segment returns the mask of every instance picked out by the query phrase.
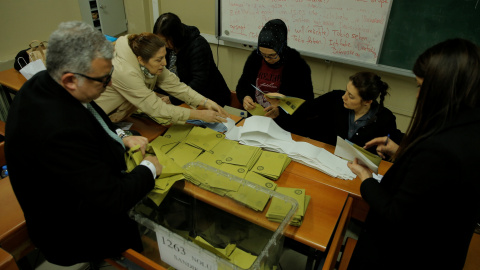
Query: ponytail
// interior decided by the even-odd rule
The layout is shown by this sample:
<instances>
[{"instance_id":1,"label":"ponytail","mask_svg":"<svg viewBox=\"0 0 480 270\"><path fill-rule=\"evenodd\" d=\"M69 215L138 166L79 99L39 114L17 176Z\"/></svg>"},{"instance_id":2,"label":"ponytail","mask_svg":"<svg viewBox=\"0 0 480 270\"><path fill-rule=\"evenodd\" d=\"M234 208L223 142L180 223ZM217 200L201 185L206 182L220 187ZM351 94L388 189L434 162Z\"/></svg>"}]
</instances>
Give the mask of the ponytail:
<instances>
[{"instance_id":1,"label":"ponytail","mask_svg":"<svg viewBox=\"0 0 480 270\"><path fill-rule=\"evenodd\" d=\"M371 72L359 72L349 77L349 78L352 83L358 91L360 96L363 100L376 100L380 95L380 100L379 104L380 106L379 110L384 107L384 101L385 97L388 93L387 91L389 88L388 84L381 80L381 77Z\"/></svg>"}]
</instances>

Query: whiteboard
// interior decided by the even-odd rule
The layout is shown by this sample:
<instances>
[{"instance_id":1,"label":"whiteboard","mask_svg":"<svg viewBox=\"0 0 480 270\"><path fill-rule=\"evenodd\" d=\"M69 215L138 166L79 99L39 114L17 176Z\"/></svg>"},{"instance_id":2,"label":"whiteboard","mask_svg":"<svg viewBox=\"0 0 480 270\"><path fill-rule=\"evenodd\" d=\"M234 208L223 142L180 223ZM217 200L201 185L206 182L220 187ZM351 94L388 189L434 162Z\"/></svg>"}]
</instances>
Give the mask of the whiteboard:
<instances>
[{"instance_id":1,"label":"whiteboard","mask_svg":"<svg viewBox=\"0 0 480 270\"><path fill-rule=\"evenodd\" d=\"M218 35L220 39L256 46L260 30L267 21L278 18L282 19L288 27L288 45L304 55L331 60L345 59L340 62L356 62L374 64L378 62L388 18L393 0L219 0L219 6L217 12L219 12Z\"/></svg>"}]
</instances>

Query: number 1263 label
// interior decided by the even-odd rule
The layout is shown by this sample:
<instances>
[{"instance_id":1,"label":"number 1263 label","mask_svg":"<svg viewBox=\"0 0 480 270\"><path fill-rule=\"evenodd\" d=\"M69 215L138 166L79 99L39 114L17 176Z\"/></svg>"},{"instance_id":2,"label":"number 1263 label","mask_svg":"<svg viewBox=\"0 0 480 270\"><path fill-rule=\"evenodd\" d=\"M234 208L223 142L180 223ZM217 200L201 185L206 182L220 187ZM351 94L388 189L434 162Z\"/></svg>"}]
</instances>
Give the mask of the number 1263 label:
<instances>
[{"instance_id":1,"label":"number 1263 label","mask_svg":"<svg viewBox=\"0 0 480 270\"><path fill-rule=\"evenodd\" d=\"M217 270L217 266L215 257L205 251L200 247L189 245L186 240L177 235L170 234L166 231L156 231L158 245L162 261L163 261L176 268L181 270L185 269L202 270Z\"/></svg>"}]
</instances>

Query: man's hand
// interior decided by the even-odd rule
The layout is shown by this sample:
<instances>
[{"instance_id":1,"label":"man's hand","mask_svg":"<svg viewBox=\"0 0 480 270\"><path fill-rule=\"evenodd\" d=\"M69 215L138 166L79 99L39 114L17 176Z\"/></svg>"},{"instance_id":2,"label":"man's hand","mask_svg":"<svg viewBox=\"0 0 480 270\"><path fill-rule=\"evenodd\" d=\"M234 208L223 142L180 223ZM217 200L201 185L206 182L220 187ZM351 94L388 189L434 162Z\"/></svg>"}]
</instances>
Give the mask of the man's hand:
<instances>
[{"instance_id":1,"label":"man's hand","mask_svg":"<svg viewBox=\"0 0 480 270\"><path fill-rule=\"evenodd\" d=\"M156 174L157 176L161 175L163 166L160 164L157 157L152 155L148 155L144 157L144 160L150 161L155 167L156 169Z\"/></svg>"},{"instance_id":2,"label":"man's hand","mask_svg":"<svg viewBox=\"0 0 480 270\"><path fill-rule=\"evenodd\" d=\"M127 136L122 139L123 142L127 148L132 148L138 145L140 145L140 151L141 151L143 156L145 156L145 152L148 144L148 140L146 137L140 136Z\"/></svg>"}]
</instances>

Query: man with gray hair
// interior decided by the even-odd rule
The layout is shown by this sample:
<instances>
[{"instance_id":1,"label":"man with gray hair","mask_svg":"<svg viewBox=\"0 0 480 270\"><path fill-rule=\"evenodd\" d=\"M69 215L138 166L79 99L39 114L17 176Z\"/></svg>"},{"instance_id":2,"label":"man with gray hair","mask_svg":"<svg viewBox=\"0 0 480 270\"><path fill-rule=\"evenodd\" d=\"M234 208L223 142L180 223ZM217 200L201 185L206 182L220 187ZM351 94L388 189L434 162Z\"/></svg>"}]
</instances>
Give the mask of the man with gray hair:
<instances>
[{"instance_id":1,"label":"man with gray hair","mask_svg":"<svg viewBox=\"0 0 480 270\"><path fill-rule=\"evenodd\" d=\"M98 30L82 22L64 22L50 36L46 62L47 70L38 73L24 84L13 101L6 124L6 136L5 151L12 186L24 213L30 238L49 262L65 266L83 262L90 262L118 256L129 247L140 251L142 247L136 223L128 217L128 210L154 187L154 178L161 173L162 168L155 156L145 156L141 164L127 174L124 158L125 149L138 145L144 155L148 140L140 136L127 136L120 130L116 131L108 117L93 101L111 84L113 47Z\"/></svg>"}]
</instances>

